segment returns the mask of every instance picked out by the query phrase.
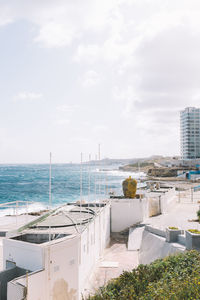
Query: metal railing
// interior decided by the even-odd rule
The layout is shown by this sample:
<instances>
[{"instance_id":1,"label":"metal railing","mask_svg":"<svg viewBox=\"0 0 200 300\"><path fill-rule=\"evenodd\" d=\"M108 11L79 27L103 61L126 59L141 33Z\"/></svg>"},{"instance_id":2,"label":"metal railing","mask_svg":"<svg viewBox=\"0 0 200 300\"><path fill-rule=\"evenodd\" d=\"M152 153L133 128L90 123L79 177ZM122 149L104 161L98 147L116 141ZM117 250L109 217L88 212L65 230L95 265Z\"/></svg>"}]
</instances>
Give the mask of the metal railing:
<instances>
[{"instance_id":1,"label":"metal railing","mask_svg":"<svg viewBox=\"0 0 200 300\"><path fill-rule=\"evenodd\" d=\"M200 203L200 189L195 187L193 187L188 189L187 189L183 191L178 191L178 202L181 203Z\"/></svg>"},{"instance_id":2,"label":"metal railing","mask_svg":"<svg viewBox=\"0 0 200 300\"><path fill-rule=\"evenodd\" d=\"M0 204L0 212L3 212L4 209L9 209L11 210L7 213L9 214L1 215L0 217L11 216L15 216L16 218L16 225L18 225L18 216L24 214L22 215L26 215L26 219L28 219L28 215L30 212L29 210L30 204L36 203L32 201L26 201L18 200L16 201L7 202ZM21 209L24 209L24 212L20 212Z\"/></svg>"}]
</instances>

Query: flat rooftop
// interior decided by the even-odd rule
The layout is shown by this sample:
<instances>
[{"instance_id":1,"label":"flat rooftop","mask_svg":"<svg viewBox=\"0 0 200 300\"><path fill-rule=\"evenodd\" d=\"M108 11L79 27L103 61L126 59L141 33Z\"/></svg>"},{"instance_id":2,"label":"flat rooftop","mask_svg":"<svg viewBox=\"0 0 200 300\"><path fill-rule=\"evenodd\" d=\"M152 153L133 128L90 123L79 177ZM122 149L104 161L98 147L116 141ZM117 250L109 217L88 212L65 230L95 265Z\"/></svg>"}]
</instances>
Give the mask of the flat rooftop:
<instances>
[{"instance_id":1,"label":"flat rooftop","mask_svg":"<svg viewBox=\"0 0 200 300\"><path fill-rule=\"evenodd\" d=\"M32 224L25 226L20 235L14 238L16 239L34 243L41 244L49 241L49 231L55 237L51 239L54 240L56 235L58 238L68 236L68 237L76 235L80 233L85 230L87 224L97 216L103 207L105 207L108 203L88 203L81 205L83 206L72 204L67 204L59 208L54 210L50 215L47 214L42 218Z\"/></svg>"}]
</instances>

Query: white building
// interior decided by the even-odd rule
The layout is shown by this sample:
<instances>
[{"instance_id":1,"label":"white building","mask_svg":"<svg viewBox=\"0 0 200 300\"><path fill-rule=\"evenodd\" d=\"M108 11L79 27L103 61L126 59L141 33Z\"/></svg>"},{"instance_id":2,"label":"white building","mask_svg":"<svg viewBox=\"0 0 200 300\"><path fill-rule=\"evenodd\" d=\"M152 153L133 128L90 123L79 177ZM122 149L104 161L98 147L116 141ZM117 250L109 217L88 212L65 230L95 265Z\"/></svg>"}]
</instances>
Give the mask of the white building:
<instances>
[{"instance_id":1,"label":"white building","mask_svg":"<svg viewBox=\"0 0 200 300\"><path fill-rule=\"evenodd\" d=\"M79 206L67 205L55 211L52 215L48 216L39 222L23 230L21 234L8 239L3 239L3 247L4 251L3 255L4 269L14 266L27 270L27 274L16 278L8 282L7 293L7 299L12 300L22 300L26 296L26 300L47 300L51 299L64 300L74 300L81 299L81 293L84 289L85 284L95 265L101 256L102 252L109 243L110 239L110 203L105 204L91 205L80 208Z\"/></svg>"},{"instance_id":2,"label":"white building","mask_svg":"<svg viewBox=\"0 0 200 300\"><path fill-rule=\"evenodd\" d=\"M181 141L181 155L183 160L194 159L199 159L200 157L200 108L188 107L186 108L180 112L180 119Z\"/></svg>"}]
</instances>

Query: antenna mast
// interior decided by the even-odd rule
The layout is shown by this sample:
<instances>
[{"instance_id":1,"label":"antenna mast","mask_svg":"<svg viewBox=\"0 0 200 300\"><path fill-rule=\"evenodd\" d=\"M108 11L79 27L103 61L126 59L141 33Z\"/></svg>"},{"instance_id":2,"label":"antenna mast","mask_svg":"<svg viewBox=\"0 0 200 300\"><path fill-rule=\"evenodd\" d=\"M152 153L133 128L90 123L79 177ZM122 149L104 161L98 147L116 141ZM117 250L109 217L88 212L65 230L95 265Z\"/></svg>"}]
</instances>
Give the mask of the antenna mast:
<instances>
[{"instance_id":1,"label":"antenna mast","mask_svg":"<svg viewBox=\"0 0 200 300\"><path fill-rule=\"evenodd\" d=\"M83 155L81 151L81 159L80 174L80 212L82 212L82 167Z\"/></svg>"},{"instance_id":2,"label":"antenna mast","mask_svg":"<svg viewBox=\"0 0 200 300\"><path fill-rule=\"evenodd\" d=\"M88 174L88 214L89 212L89 206L90 196L90 192L91 186L89 185L91 185L90 170L91 155L90 153L89 155L89 159Z\"/></svg>"},{"instance_id":3,"label":"antenna mast","mask_svg":"<svg viewBox=\"0 0 200 300\"><path fill-rule=\"evenodd\" d=\"M94 185L95 199L95 206L97 206L96 203L97 203L96 194L97 190L96 192L96 174L97 176L96 171L97 173L96 166L97 160L97 156L95 153L95 167L94 180Z\"/></svg>"},{"instance_id":4,"label":"antenna mast","mask_svg":"<svg viewBox=\"0 0 200 300\"><path fill-rule=\"evenodd\" d=\"M100 144L98 144L98 152L99 166L99 198L100 196L101 191L100 182L101 177L100 172L100 158L101 160L100 151Z\"/></svg>"},{"instance_id":5,"label":"antenna mast","mask_svg":"<svg viewBox=\"0 0 200 300\"><path fill-rule=\"evenodd\" d=\"M51 186L51 181L52 167L52 154L50 151L50 158L49 173L49 209L53 208L52 207L52 201Z\"/></svg>"},{"instance_id":6,"label":"antenna mast","mask_svg":"<svg viewBox=\"0 0 200 300\"><path fill-rule=\"evenodd\" d=\"M50 157L49 172L49 213L52 208L52 201L51 186L51 179L52 175L51 177L52 169L52 154L50 151ZM51 227L49 224L49 242L51 239Z\"/></svg>"}]
</instances>

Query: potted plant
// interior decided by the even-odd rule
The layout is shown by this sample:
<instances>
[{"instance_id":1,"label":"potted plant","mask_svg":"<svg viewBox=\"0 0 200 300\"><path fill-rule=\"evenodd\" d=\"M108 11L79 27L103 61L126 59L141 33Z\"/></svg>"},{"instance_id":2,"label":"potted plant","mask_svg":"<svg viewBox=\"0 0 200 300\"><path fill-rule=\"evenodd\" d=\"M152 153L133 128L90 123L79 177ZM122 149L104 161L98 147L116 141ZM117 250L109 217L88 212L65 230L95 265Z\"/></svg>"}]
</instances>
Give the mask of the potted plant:
<instances>
[{"instance_id":1,"label":"potted plant","mask_svg":"<svg viewBox=\"0 0 200 300\"><path fill-rule=\"evenodd\" d=\"M186 231L186 249L189 250L193 249L200 250L200 231L196 229L190 229Z\"/></svg>"},{"instance_id":2,"label":"potted plant","mask_svg":"<svg viewBox=\"0 0 200 300\"><path fill-rule=\"evenodd\" d=\"M178 235L182 234L181 233L181 230L177 227L167 227L166 230L166 241L169 242L177 242L178 240Z\"/></svg>"}]
</instances>

